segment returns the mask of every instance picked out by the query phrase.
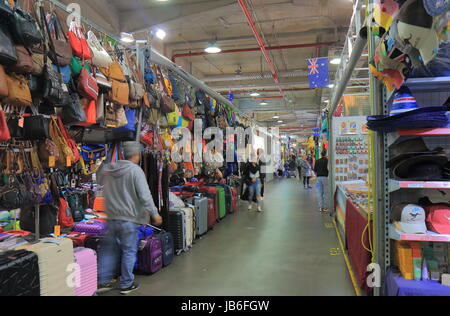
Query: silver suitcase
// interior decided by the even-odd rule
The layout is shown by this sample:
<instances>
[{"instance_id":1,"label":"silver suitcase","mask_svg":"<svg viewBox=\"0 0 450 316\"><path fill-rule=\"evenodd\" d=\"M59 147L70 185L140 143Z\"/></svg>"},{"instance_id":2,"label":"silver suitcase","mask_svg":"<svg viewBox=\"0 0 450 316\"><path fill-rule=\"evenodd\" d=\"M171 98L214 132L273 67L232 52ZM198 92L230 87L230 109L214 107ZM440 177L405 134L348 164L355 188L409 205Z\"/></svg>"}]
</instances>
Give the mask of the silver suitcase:
<instances>
[{"instance_id":1,"label":"silver suitcase","mask_svg":"<svg viewBox=\"0 0 450 316\"><path fill-rule=\"evenodd\" d=\"M195 197L188 199L187 202L195 207L196 230L196 234L198 238L199 237L207 233L208 229L208 199L205 197Z\"/></svg>"}]
</instances>

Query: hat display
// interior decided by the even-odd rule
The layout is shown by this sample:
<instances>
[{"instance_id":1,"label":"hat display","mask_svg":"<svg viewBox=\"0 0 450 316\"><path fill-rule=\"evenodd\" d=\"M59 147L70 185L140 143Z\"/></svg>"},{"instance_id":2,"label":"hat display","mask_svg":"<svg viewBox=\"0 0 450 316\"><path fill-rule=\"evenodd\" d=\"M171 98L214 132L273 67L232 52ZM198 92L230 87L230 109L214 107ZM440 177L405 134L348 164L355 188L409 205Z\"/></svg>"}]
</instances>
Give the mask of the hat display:
<instances>
[{"instance_id":1,"label":"hat display","mask_svg":"<svg viewBox=\"0 0 450 316\"><path fill-rule=\"evenodd\" d=\"M418 156L427 155L433 155L442 154L443 150L440 148L430 151L422 137L414 138L407 139L399 143L393 148L391 153L393 158L388 162L388 168L392 168L397 166L401 161Z\"/></svg>"},{"instance_id":2,"label":"hat display","mask_svg":"<svg viewBox=\"0 0 450 316\"><path fill-rule=\"evenodd\" d=\"M407 4L399 11L397 29L399 39L410 44L419 50L425 64L427 64L436 56L439 46L439 40L437 32L433 27L433 18L429 15L425 9L423 0L414 0Z\"/></svg>"},{"instance_id":3,"label":"hat display","mask_svg":"<svg viewBox=\"0 0 450 316\"><path fill-rule=\"evenodd\" d=\"M445 205L434 205L426 207L427 214L426 224L427 222L428 229L437 233L442 234L450 235L450 207Z\"/></svg>"},{"instance_id":4,"label":"hat display","mask_svg":"<svg viewBox=\"0 0 450 316\"><path fill-rule=\"evenodd\" d=\"M402 86L396 93L394 97L394 101L393 104L390 114L391 116L411 111L419 109L419 107L414 96L412 94L410 90L407 86Z\"/></svg>"},{"instance_id":5,"label":"hat display","mask_svg":"<svg viewBox=\"0 0 450 316\"><path fill-rule=\"evenodd\" d=\"M428 14L432 16L438 16L443 14L447 11L450 10L450 0L423 0L424 4L424 6Z\"/></svg>"},{"instance_id":6,"label":"hat display","mask_svg":"<svg viewBox=\"0 0 450 316\"><path fill-rule=\"evenodd\" d=\"M410 234L427 234L426 218L426 214L425 210L421 207L417 205L411 204L399 204L393 208L392 217L392 221L400 228L402 232Z\"/></svg>"}]
</instances>

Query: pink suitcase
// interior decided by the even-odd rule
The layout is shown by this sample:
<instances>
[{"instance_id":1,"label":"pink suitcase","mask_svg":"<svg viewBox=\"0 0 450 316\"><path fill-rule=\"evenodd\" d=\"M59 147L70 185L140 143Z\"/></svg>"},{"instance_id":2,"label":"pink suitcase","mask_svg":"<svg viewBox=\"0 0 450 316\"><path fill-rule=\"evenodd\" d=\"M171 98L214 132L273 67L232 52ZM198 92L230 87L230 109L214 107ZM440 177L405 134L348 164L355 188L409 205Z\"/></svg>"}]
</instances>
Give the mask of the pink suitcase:
<instances>
[{"instance_id":1,"label":"pink suitcase","mask_svg":"<svg viewBox=\"0 0 450 316\"><path fill-rule=\"evenodd\" d=\"M98 276L97 265L97 258L96 253L92 249L82 248L74 248L75 263L79 265L79 275L77 275L77 286L75 289L75 296L92 296L96 293L98 284L97 283Z\"/></svg>"}]
</instances>

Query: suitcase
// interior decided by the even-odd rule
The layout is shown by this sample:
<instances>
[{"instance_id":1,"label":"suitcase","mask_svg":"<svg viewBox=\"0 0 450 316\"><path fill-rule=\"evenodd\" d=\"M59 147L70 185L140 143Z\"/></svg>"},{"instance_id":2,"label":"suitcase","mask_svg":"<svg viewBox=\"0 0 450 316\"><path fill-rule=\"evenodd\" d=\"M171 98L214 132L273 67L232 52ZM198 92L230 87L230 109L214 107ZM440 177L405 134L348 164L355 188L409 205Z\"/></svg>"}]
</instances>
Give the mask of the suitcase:
<instances>
[{"instance_id":1,"label":"suitcase","mask_svg":"<svg viewBox=\"0 0 450 316\"><path fill-rule=\"evenodd\" d=\"M141 246L141 242L147 241L146 240L147 238L153 236L154 232L152 227L150 226L139 226L138 229L138 248L139 250ZM137 253L136 256L136 260L134 268L137 272L139 269L139 253Z\"/></svg>"},{"instance_id":2,"label":"suitcase","mask_svg":"<svg viewBox=\"0 0 450 316\"><path fill-rule=\"evenodd\" d=\"M221 220L225 218L227 214L226 198L225 193L225 189L222 187L218 186L217 188L218 194L219 200L218 198L219 208L219 219Z\"/></svg>"},{"instance_id":3,"label":"suitcase","mask_svg":"<svg viewBox=\"0 0 450 316\"><path fill-rule=\"evenodd\" d=\"M233 208L233 212L237 212L238 210L238 197L237 190L236 188L232 188L233 205L232 210Z\"/></svg>"},{"instance_id":4,"label":"suitcase","mask_svg":"<svg viewBox=\"0 0 450 316\"><path fill-rule=\"evenodd\" d=\"M233 199L232 190L230 186L223 184L217 184L224 189L225 197L225 204L226 212L227 214L231 214L234 213L233 206Z\"/></svg>"},{"instance_id":5,"label":"suitcase","mask_svg":"<svg viewBox=\"0 0 450 316\"><path fill-rule=\"evenodd\" d=\"M0 296L40 296L40 285L38 256L34 253L23 250L17 251L10 251L0 255Z\"/></svg>"},{"instance_id":6,"label":"suitcase","mask_svg":"<svg viewBox=\"0 0 450 316\"><path fill-rule=\"evenodd\" d=\"M97 221L87 221L85 222L78 223L74 226L73 230L74 232L83 233L90 234L88 235L95 236L104 235L106 231L106 223Z\"/></svg>"},{"instance_id":7,"label":"suitcase","mask_svg":"<svg viewBox=\"0 0 450 316\"><path fill-rule=\"evenodd\" d=\"M79 267L78 274L76 274L76 279L75 296L94 296L97 290L97 281L98 277L97 262L97 257L96 253L92 249L84 248L75 248L74 251L75 262Z\"/></svg>"},{"instance_id":8,"label":"suitcase","mask_svg":"<svg viewBox=\"0 0 450 316\"><path fill-rule=\"evenodd\" d=\"M220 214L219 207L219 193L217 187L207 186L201 186L203 187L199 187L199 193L201 193L209 198L210 198L214 199L214 203L215 211L216 222L219 221L220 217L219 212ZM211 223L209 226L211 227L212 230Z\"/></svg>"},{"instance_id":9,"label":"suitcase","mask_svg":"<svg viewBox=\"0 0 450 316\"><path fill-rule=\"evenodd\" d=\"M80 247L85 247L86 242L87 238L89 238L90 235L83 233L71 233L73 234L65 235L64 237L72 240L74 249L75 248Z\"/></svg>"},{"instance_id":10,"label":"suitcase","mask_svg":"<svg viewBox=\"0 0 450 316\"><path fill-rule=\"evenodd\" d=\"M172 234L174 243L174 250L177 256L183 251L187 250L186 241L186 224L185 213L178 209L173 209L169 211L169 216L168 231Z\"/></svg>"},{"instance_id":11,"label":"suitcase","mask_svg":"<svg viewBox=\"0 0 450 316\"><path fill-rule=\"evenodd\" d=\"M196 196L187 200L187 202L195 207L195 216L196 236L198 237L202 236L208 232L208 198L204 197L200 197Z\"/></svg>"},{"instance_id":12,"label":"suitcase","mask_svg":"<svg viewBox=\"0 0 450 316\"><path fill-rule=\"evenodd\" d=\"M38 258L40 275L40 288L41 296L74 296L74 286L76 286L69 281L73 280L73 274L75 271L73 245L72 240L65 238L50 238L46 239L43 239L37 243L22 245L16 248L18 250L24 250L31 251L37 254Z\"/></svg>"},{"instance_id":13,"label":"suitcase","mask_svg":"<svg viewBox=\"0 0 450 316\"><path fill-rule=\"evenodd\" d=\"M208 229L211 230L214 228L219 218L218 215L215 198L211 197L209 198L208 199Z\"/></svg>"},{"instance_id":14,"label":"suitcase","mask_svg":"<svg viewBox=\"0 0 450 316\"><path fill-rule=\"evenodd\" d=\"M85 247L93 250L98 254L101 244L104 238L103 236L90 236L86 239L85 246Z\"/></svg>"},{"instance_id":15,"label":"suitcase","mask_svg":"<svg viewBox=\"0 0 450 316\"><path fill-rule=\"evenodd\" d=\"M194 241L196 237L196 226L195 209L191 207L187 207L179 209L185 214L185 219L186 245L187 249L185 250L187 251L191 248L192 248Z\"/></svg>"},{"instance_id":16,"label":"suitcase","mask_svg":"<svg viewBox=\"0 0 450 316\"><path fill-rule=\"evenodd\" d=\"M138 272L145 274L153 274L157 272L162 269L163 265L163 257L162 244L161 239L157 237L151 236L152 237L147 237L146 241L147 243L143 250L138 252Z\"/></svg>"},{"instance_id":17,"label":"suitcase","mask_svg":"<svg viewBox=\"0 0 450 316\"><path fill-rule=\"evenodd\" d=\"M169 232L164 232L164 231L154 235L159 238L160 238L162 244L163 258L163 266L165 267L169 265L173 262L174 256L174 242L172 234Z\"/></svg>"}]
</instances>

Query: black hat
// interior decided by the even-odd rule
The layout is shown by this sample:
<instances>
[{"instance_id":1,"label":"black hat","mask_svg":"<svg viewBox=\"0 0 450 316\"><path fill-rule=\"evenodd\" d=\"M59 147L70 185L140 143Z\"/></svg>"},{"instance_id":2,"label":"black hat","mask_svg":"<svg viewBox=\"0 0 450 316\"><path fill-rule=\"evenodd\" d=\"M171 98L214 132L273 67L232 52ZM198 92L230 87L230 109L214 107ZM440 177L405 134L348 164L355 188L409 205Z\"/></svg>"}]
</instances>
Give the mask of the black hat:
<instances>
[{"instance_id":1,"label":"black hat","mask_svg":"<svg viewBox=\"0 0 450 316\"><path fill-rule=\"evenodd\" d=\"M410 180L425 181L438 181L443 179L443 169L444 165L448 163L448 157L444 154L440 154L436 155L425 155L417 156L410 158L404 160L398 163L394 170L394 176L400 179Z\"/></svg>"},{"instance_id":2,"label":"black hat","mask_svg":"<svg viewBox=\"0 0 450 316\"><path fill-rule=\"evenodd\" d=\"M425 143L424 139L420 137L418 138L413 138L405 140L396 144L395 148L392 151L393 157L388 163L388 168L392 168L398 165L402 161L414 157L424 155L430 155L441 154L444 149L438 148L432 151L431 152Z\"/></svg>"}]
</instances>

